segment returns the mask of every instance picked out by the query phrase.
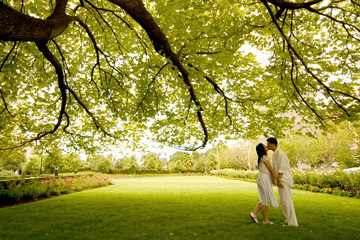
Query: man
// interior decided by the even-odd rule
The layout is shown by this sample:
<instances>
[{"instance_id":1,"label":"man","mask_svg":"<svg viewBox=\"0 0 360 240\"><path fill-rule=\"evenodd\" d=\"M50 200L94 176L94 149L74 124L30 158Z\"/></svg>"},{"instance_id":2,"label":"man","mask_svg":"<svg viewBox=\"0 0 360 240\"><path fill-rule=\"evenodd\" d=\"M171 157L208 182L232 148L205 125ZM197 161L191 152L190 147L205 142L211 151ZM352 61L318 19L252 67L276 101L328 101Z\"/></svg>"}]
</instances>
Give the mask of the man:
<instances>
[{"instance_id":1,"label":"man","mask_svg":"<svg viewBox=\"0 0 360 240\"><path fill-rule=\"evenodd\" d=\"M278 187L279 199L282 210L286 219L284 226L298 226L298 224L295 212L292 196L290 189L293 185L293 177L291 168L289 160L286 154L277 147L277 140L274 138L270 138L266 140L268 149L273 151L274 153L272 157L273 168L276 174L277 174L278 180L275 180L275 183Z\"/></svg>"}]
</instances>

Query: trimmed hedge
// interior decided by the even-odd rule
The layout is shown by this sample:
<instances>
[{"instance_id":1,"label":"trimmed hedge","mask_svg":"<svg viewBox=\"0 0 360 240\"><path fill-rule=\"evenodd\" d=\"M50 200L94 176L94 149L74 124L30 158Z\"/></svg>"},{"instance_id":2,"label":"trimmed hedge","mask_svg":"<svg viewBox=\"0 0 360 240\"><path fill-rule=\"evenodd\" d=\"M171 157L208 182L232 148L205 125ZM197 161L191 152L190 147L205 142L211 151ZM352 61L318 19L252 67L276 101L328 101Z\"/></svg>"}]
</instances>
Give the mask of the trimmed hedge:
<instances>
[{"instance_id":1,"label":"trimmed hedge","mask_svg":"<svg viewBox=\"0 0 360 240\"><path fill-rule=\"evenodd\" d=\"M341 170L317 172L318 171L303 171L293 170L294 188L302 190L340 195L344 196L360 198L360 172L347 173ZM255 181L258 175L258 171L248 171L229 169L223 169L221 170L217 170L211 171L210 175L213 175L235 179L242 179L250 181Z\"/></svg>"},{"instance_id":2,"label":"trimmed hedge","mask_svg":"<svg viewBox=\"0 0 360 240\"><path fill-rule=\"evenodd\" d=\"M210 173L210 175L214 175L228 178L237 179L241 179L251 181L256 181L256 179L259 173L257 172L259 171L248 171L242 170L226 169L222 169L220 170L212 170Z\"/></svg>"},{"instance_id":3,"label":"trimmed hedge","mask_svg":"<svg viewBox=\"0 0 360 240\"><path fill-rule=\"evenodd\" d=\"M169 170L165 170L165 169L160 171L151 169L142 169L136 170L126 169L128 170L120 169L115 169L114 173L117 174L145 174L143 175L150 174L171 174L184 173L195 174L199 174L203 173L203 172L195 170L187 170L181 171Z\"/></svg>"}]
</instances>

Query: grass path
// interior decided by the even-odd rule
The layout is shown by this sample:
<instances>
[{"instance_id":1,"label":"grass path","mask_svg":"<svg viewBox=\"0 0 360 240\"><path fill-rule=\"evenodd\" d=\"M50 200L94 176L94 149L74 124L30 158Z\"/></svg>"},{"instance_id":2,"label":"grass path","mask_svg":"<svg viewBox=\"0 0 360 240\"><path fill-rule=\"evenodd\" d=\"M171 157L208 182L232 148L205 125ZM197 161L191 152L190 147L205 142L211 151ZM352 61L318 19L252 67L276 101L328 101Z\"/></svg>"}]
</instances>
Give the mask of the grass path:
<instances>
[{"instance_id":1,"label":"grass path","mask_svg":"<svg viewBox=\"0 0 360 240\"><path fill-rule=\"evenodd\" d=\"M116 179L114 185L26 204L9 207L0 209L0 240L83 239L94 240L117 239L220 239L325 239L360 239L360 200L337 196L292 190L296 211L300 227L282 227L281 223L284 219L280 208L269 208L269 217L276 225L270 226L254 224L248 215L257 203L258 199L256 184L246 182L206 176L163 176L159 177L129 178Z\"/></svg>"}]
</instances>

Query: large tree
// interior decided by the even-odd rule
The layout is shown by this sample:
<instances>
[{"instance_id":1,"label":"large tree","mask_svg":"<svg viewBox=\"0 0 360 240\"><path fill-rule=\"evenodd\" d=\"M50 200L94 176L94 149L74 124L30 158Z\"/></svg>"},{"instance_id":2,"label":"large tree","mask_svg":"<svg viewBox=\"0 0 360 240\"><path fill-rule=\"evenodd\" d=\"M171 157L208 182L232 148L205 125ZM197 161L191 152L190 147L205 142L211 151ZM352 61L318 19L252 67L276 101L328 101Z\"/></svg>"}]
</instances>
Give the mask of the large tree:
<instances>
[{"instance_id":1,"label":"large tree","mask_svg":"<svg viewBox=\"0 0 360 240\"><path fill-rule=\"evenodd\" d=\"M27 0L1 0L0 5L0 125L2 149L22 145L37 140L55 142L61 140L70 146L92 149L101 140L135 142L148 135L155 140L174 146L185 146L189 149L196 149L221 135L232 137L249 137L261 134L279 136L285 128L297 123L287 113L295 113L303 117L301 122L326 128L328 121L354 120L359 118L359 76L360 6L357 0L287 0L207 0L142 0L56 0L41 1ZM260 54L268 56L265 62L259 60Z\"/></svg>"}]
</instances>

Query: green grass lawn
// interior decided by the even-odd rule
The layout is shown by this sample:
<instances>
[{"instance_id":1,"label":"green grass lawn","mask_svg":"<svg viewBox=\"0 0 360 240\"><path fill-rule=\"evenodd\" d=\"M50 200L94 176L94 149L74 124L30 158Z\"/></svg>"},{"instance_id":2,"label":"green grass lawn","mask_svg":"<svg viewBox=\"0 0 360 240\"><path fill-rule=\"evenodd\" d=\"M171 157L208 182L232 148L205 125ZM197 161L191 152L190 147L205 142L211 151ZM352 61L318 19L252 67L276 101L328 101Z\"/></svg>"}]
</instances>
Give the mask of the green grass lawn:
<instances>
[{"instance_id":1,"label":"green grass lawn","mask_svg":"<svg viewBox=\"0 0 360 240\"><path fill-rule=\"evenodd\" d=\"M0 209L0 240L7 240L17 239L21 240L36 239L94 239L98 240L115 239L255 239L360 239L360 200L345 197L314 193L296 190L292 190L296 212L300 227L282 227L281 223L284 219L280 208L269 208L269 218L276 224L271 226L253 223L248 215L258 202L257 184L208 176L164 176L160 177L127 178L115 179L116 184L105 187L15 206ZM263 220L260 213L259 219Z\"/></svg>"}]
</instances>

